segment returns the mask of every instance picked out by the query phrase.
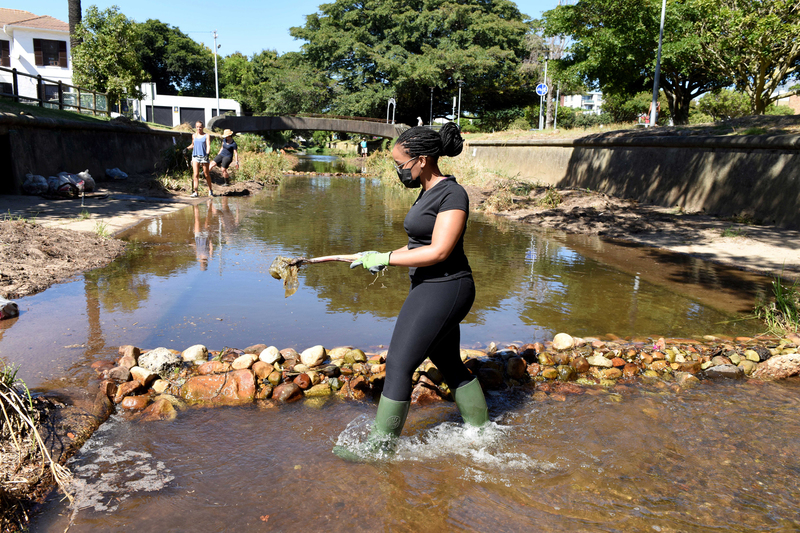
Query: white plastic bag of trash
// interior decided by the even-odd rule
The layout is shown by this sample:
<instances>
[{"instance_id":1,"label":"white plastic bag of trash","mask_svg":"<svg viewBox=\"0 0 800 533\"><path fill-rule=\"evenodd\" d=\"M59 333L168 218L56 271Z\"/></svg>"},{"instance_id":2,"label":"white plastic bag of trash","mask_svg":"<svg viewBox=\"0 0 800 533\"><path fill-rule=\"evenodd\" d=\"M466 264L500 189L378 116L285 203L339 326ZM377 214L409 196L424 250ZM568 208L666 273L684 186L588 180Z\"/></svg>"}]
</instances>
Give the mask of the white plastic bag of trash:
<instances>
[{"instance_id":1,"label":"white plastic bag of trash","mask_svg":"<svg viewBox=\"0 0 800 533\"><path fill-rule=\"evenodd\" d=\"M65 172L60 172L57 176L68 179L71 184L75 186L78 193L85 191L85 184L83 180L77 175L71 173Z\"/></svg>"},{"instance_id":2,"label":"white plastic bag of trash","mask_svg":"<svg viewBox=\"0 0 800 533\"><path fill-rule=\"evenodd\" d=\"M84 181L85 192L91 192L95 190L96 185L95 181L92 177L87 169L84 171L77 174L78 177Z\"/></svg>"},{"instance_id":3,"label":"white plastic bag of trash","mask_svg":"<svg viewBox=\"0 0 800 533\"><path fill-rule=\"evenodd\" d=\"M115 168L105 170L107 177L113 179L125 179L129 176L126 173L115 167Z\"/></svg>"},{"instance_id":4,"label":"white plastic bag of trash","mask_svg":"<svg viewBox=\"0 0 800 533\"><path fill-rule=\"evenodd\" d=\"M0 319L15 317L19 315L19 309L17 303L5 299L0 296Z\"/></svg>"},{"instance_id":5,"label":"white plastic bag of trash","mask_svg":"<svg viewBox=\"0 0 800 533\"><path fill-rule=\"evenodd\" d=\"M25 194L32 195L37 195L46 194L48 191L48 181L44 176L28 173L22 185L22 189Z\"/></svg>"}]
</instances>

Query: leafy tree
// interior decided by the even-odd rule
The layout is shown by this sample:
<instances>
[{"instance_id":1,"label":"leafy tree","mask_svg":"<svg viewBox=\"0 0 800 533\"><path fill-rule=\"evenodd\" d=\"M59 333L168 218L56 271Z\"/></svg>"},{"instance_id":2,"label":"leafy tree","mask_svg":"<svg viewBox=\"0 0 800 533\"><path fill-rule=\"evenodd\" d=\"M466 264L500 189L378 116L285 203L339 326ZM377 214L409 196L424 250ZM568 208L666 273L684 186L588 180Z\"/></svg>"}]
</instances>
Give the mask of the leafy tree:
<instances>
[{"instance_id":1,"label":"leafy tree","mask_svg":"<svg viewBox=\"0 0 800 533\"><path fill-rule=\"evenodd\" d=\"M146 78L136 51L141 41L135 24L119 11L116 5L101 12L95 5L88 7L82 20L76 28L76 38L82 42L73 50L73 80L76 85L107 93L112 103L117 102L125 95L134 98L141 98L139 86Z\"/></svg>"},{"instance_id":2,"label":"leafy tree","mask_svg":"<svg viewBox=\"0 0 800 533\"><path fill-rule=\"evenodd\" d=\"M715 121L744 116L750 114L750 98L745 94L739 92L726 89L722 89L705 95L697 101L697 110L709 116Z\"/></svg>"},{"instance_id":3,"label":"leafy tree","mask_svg":"<svg viewBox=\"0 0 800 533\"><path fill-rule=\"evenodd\" d=\"M652 88L655 66L660 20L661 2L657 0L632 0L621 2L614 0L581 0L575 5L563 5L544 13L544 26L546 35L570 35L575 41L562 65L581 79L589 86L599 85L605 95L630 97ZM669 110L676 124L687 124L691 100L707 92L721 88L731 83L724 73L706 68L703 59L704 43L699 36L703 14L700 0L684 0L668 3L667 8L662 53L660 85L667 98Z\"/></svg>"},{"instance_id":4,"label":"leafy tree","mask_svg":"<svg viewBox=\"0 0 800 533\"><path fill-rule=\"evenodd\" d=\"M136 25L141 36L141 45L137 49L139 59L144 69L149 75L151 81L155 82L158 93L167 95L204 96L215 96L214 65L213 51L192 39L178 28L154 19Z\"/></svg>"},{"instance_id":5,"label":"leafy tree","mask_svg":"<svg viewBox=\"0 0 800 533\"><path fill-rule=\"evenodd\" d=\"M333 84L330 110L336 114L379 117L385 116L387 101L393 96L398 103L397 120L414 124L418 115L427 115L431 91L434 86L434 115L441 115L451 108L453 96L458 94L459 80L463 80L462 108L480 115L485 110L496 110L519 104L521 99L529 100L533 91L526 84L517 67L525 56L524 36L528 28L523 16L513 2L506 0L337 0L320 6L320 12L306 16L306 25L289 30L294 37L306 41L301 50L312 67L325 72Z\"/></svg>"},{"instance_id":6,"label":"leafy tree","mask_svg":"<svg viewBox=\"0 0 800 533\"><path fill-rule=\"evenodd\" d=\"M796 0L697 0L702 7L704 16L701 24L704 53L700 56L706 69L720 70L733 81L736 88L750 97L750 113L763 114L768 106L777 99L776 88L793 79L797 79L800 72L800 3ZM796 89L793 94L800 94Z\"/></svg>"},{"instance_id":7,"label":"leafy tree","mask_svg":"<svg viewBox=\"0 0 800 533\"><path fill-rule=\"evenodd\" d=\"M604 114L608 114L611 120L615 122L631 122L636 121L641 114L648 112L652 99L652 91L643 91L631 97L626 95L612 94L604 94L603 99L602 110ZM657 121L661 124L667 124L669 119L668 101L662 90L660 91L658 101L660 104L661 111Z\"/></svg>"}]
</instances>

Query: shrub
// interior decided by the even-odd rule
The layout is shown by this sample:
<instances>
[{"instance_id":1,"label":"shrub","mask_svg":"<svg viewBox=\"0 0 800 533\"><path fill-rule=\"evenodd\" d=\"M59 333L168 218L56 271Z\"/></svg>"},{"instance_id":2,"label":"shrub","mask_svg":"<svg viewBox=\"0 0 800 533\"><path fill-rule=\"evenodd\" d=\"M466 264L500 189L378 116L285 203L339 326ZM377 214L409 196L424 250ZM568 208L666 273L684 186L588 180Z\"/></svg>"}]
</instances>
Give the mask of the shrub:
<instances>
[{"instance_id":1,"label":"shrub","mask_svg":"<svg viewBox=\"0 0 800 533\"><path fill-rule=\"evenodd\" d=\"M794 111L791 107L784 105L774 105L772 106L768 106L765 111L765 115L793 115Z\"/></svg>"},{"instance_id":2,"label":"shrub","mask_svg":"<svg viewBox=\"0 0 800 533\"><path fill-rule=\"evenodd\" d=\"M750 114L750 100L747 95L727 89L711 92L706 94L697 101L697 108L700 112L711 116L714 121L724 120L744 116Z\"/></svg>"}]
</instances>

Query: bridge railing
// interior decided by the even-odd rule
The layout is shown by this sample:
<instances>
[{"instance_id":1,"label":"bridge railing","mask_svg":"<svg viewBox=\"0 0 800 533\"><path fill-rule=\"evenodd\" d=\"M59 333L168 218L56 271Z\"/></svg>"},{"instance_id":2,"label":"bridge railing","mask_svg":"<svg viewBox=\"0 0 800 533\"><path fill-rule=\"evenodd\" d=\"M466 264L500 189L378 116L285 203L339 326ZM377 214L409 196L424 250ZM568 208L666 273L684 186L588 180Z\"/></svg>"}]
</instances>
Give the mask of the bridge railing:
<instances>
[{"instance_id":1,"label":"bridge railing","mask_svg":"<svg viewBox=\"0 0 800 533\"><path fill-rule=\"evenodd\" d=\"M284 115L287 116L313 118L325 118L329 119L352 120L364 121L380 123L384 124L386 123L385 119L366 117L345 116L326 114L302 113L294 114Z\"/></svg>"}]
</instances>

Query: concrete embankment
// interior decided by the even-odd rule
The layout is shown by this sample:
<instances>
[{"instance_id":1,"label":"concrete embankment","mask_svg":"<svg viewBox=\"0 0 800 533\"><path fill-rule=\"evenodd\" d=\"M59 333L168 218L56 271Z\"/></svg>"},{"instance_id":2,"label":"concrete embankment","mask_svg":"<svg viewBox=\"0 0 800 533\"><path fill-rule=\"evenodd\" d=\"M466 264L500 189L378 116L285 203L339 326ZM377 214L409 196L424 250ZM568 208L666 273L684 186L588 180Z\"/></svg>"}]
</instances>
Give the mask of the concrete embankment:
<instances>
[{"instance_id":1,"label":"concrete embankment","mask_svg":"<svg viewBox=\"0 0 800 533\"><path fill-rule=\"evenodd\" d=\"M468 141L465 153L487 167L505 174L560 187L588 188L621 198L631 198L642 202L724 217L744 214L757 221L789 228L800 228L800 212L796 207L800 201L800 135L684 136L677 134L665 136L612 132L573 139L495 140Z\"/></svg>"},{"instance_id":2,"label":"concrete embankment","mask_svg":"<svg viewBox=\"0 0 800 533\"><path fill-rule=\"evenodd\" d=\"M154 130L147 127L108 123L93 123L0 114L0 158L8 163L7 171L0 178L0 194L21 194L21 187L27 173L39 174L46 177L63 171L75 173L88 169L93 176L104 176L106 168L119 168L130 174L140 174L151 173L163 164L165 150L176 144L186 146L191 142L190 135L185 133Z\"/></svg>"}]
</instances>

